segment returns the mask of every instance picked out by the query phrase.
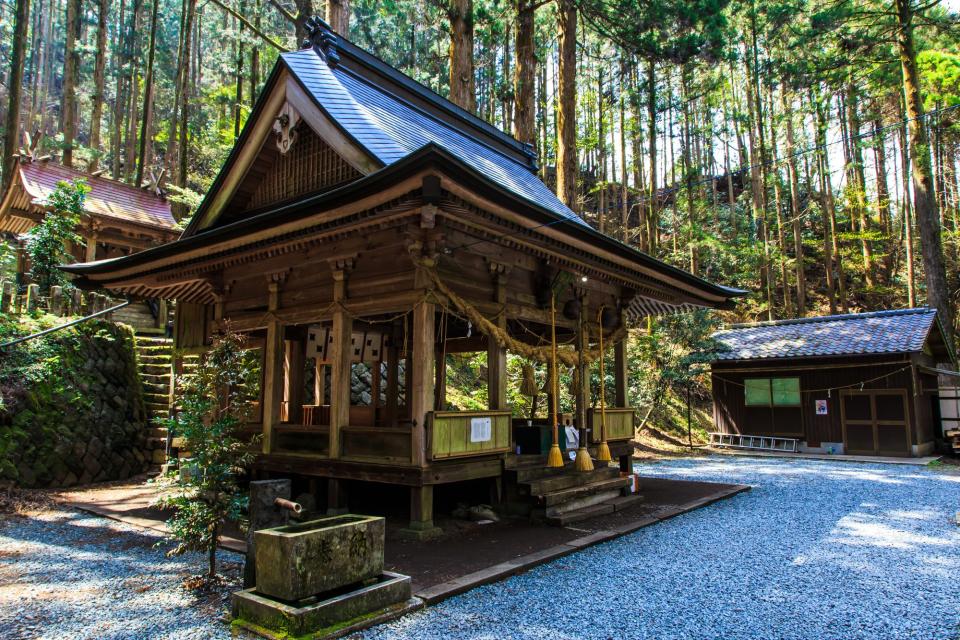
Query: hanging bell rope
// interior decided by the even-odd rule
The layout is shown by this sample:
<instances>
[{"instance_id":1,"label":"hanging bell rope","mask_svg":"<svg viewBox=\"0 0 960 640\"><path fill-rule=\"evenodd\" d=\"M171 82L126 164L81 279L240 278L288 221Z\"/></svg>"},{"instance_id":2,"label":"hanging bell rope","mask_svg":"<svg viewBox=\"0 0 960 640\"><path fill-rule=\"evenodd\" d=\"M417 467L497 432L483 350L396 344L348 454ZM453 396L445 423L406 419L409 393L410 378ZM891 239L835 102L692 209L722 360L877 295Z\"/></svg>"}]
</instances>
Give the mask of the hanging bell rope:
<instances>
[{"instance_id":1,"label":"hanging bell rope","mask_svg":"<svg viewBox=\"0 0 960 640\"><path fill-rule=\"evenodd\" d=\"M557 371L557 355L555 309L555 296L551 293L551 344L552 356L550 360L552 389L553 393L552 412L552 441L547 460L547 466L551 468L559 468L565 466L559 446L558 426L559 378Z\"/></svg>"},{"instance_id":2,"label":"hanging bell rope","mask_svg":"<svg viewBox=\"0 0 960 640\"><path fill-rule=\"evenodd\" d=\"M600 353L599 362L599 379L600 377L599 402L600 442L597 453L597 459L601 462L610 462L612 458L608 443L606 437L605 412L605 363L603 337L603 333L601 329L599 337L599 349ZM598 322L602 325L602 320L605 308L601 307L598 313Z\"/></svg>"}]
</instances>

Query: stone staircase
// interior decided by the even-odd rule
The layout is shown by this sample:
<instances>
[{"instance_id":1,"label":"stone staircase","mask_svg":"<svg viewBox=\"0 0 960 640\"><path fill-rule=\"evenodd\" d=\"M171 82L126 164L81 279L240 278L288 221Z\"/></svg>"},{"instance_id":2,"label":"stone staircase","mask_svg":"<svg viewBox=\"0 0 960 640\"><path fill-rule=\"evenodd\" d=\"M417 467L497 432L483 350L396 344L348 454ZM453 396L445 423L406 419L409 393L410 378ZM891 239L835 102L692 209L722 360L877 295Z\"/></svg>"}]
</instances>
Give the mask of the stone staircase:
<instances>
[{"instance_id":1,"label":"stone staircase","mask_svg":"<svg viewBox=\"0 0 960 640\"><path fill-rule=\"evenodd\" d=\"M172 339L137 335L136 340L140 373L143 385L144 397L149 421L147 447L152 463L158 465L166 462L166 453L167 429L159 424L158 420L168 417L172 366Z\"/></svg>"},{"instance_id":2,"label":"stone staircase","mask_svg":"<svg viewBox=\"0 0 960 640\"><path fill-rule=\"evenodd\" d=\"M166 324L167 318L163 318L159 320L155 317L149 306L144 302L138 302L113 312L110 316L112 320L132 326L138 335L163 335L166 330Z\"/></svg>"},{"instance_id":3,"label":"stone staircase","mask_svg":"<svg viewBox=\"0 0 960 640\"><path fill-rule=\"evenodd\" d=\"M642 498L642 496L627 493L632 479L620 476L619 467L598 465L593 472L579 472L570 461L562 468L546 468L542 457L536 455L536 460L518 461L515 466L507 469L508 484L512 485L512 491L508 491L509 500L514 502L512 512L525 511L524 502L531 517L558 526L562 526L615 511ZM516 502L521 503L518 510Z\"/></svg>"}]
</instances>

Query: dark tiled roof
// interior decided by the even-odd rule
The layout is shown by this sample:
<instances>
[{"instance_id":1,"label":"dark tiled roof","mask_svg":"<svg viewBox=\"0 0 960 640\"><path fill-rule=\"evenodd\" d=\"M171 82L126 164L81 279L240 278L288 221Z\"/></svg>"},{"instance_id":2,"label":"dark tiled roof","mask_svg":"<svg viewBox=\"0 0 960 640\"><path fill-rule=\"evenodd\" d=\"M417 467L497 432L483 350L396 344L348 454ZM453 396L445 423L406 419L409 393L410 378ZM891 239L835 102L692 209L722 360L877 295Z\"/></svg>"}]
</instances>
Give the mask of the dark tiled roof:
<instances>
[{"instance_id":1,"label":"dark tiled roof","mask_svg":"<svg viewBox=\"0 0 960 640\"><path fill-rule=\"evenodd\" d=\"M342 66L331 69L326 62L313 48L282 54L282 60L320 106L359 144L384 165L389 165L431 143L443 148L501 187L520 197L533 202L565 218L586 224L583 220L561 202L527 165L514 159L461 130L435 117L419 107L368 81Z\"/></svg>"},{"instance_id":2,"label":"dark tiled roof","mask_svg":"<svg viewBox=\"0 0 960 640\"><path fill-rule=\"evenodd\" d=\"M749 360L866 354L908 353L921 351L936 318L936 311L928 308L909 309L785 320L734 326L730 329L717 332L712 336L730 350L717 353L716 360Z\"/></svg>"},{"instance_id":3,"label":"dark tiled roof","mask_svg":"<svg viewBox=\"0 0 960 640\"><path fill-rule=\"evenodd\" d=\"M24 189L35 201L44 202L56 188L58 182L83 179L90 188L86 196L84 207L87 213L137 224L169 230L177 230L169 202L151 193L127 184L96 176L52 162L20 163L19 168Z\"/></svg>"}]
</instances>

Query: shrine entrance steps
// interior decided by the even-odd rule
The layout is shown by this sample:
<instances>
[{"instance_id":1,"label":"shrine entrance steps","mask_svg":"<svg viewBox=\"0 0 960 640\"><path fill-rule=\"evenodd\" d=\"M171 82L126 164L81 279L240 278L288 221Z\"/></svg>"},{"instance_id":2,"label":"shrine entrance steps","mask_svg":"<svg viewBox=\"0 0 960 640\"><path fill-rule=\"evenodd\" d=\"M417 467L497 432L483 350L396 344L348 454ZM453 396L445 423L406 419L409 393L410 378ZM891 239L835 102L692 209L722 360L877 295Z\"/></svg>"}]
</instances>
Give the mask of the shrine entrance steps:
<instances>
[{"instance_id":1,"label":"shrine entrance steps","mask_svg":"<svg viewBox=\"0 0 960 640\"><path fill-rule=\"evenodd\" d=\"M147 450L153 465L163 464L166 460L167 429L158 421L169 417L170 401L170 389L172 370L172 355L173 343L171 339L136 335L136 342L139 372L142 383L148 422Z\"/></svg>"},{"instance_id":2,"label":"shrine entrance steps","mask_svg":"<svg viewBox=\"0 0 960 640\"><path fill-rule=\"evenodd\" d=\"M513 515L528 515L535 520L541 520L553 525L562 526L615 511L640 499L639 495L629 494L632 479L621 475L618 467L595 462L596 470L588 472L576 471L573 462L569 462L562 468L547 468L543 456L528 456L537 459L521 460L527 456L518 456L514 465L505 469L507 512Z\"/></svg>"}]
</instances>

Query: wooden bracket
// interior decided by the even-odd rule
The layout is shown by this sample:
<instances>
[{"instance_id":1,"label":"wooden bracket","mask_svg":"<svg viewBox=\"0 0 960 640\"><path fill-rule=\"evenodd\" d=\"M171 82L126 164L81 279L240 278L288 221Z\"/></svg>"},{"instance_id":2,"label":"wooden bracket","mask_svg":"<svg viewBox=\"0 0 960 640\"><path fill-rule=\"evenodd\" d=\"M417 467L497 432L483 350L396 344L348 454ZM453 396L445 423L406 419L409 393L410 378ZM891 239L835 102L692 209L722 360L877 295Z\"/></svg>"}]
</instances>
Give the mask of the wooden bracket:
<instances>
[{"instance_id":1,"label":"wooden bracket","mask_svg":"<svg viewBox=\"0 0 960 640\"><path fill-rule=\"evenodd\" d=\"M437 206L433 204L424 204L421 208L421 216L420 227L423 229L434 229L436 222L436 217L438 210Z\"/></svg>"}]
</instances>

